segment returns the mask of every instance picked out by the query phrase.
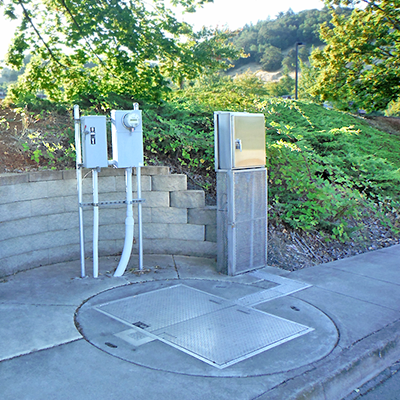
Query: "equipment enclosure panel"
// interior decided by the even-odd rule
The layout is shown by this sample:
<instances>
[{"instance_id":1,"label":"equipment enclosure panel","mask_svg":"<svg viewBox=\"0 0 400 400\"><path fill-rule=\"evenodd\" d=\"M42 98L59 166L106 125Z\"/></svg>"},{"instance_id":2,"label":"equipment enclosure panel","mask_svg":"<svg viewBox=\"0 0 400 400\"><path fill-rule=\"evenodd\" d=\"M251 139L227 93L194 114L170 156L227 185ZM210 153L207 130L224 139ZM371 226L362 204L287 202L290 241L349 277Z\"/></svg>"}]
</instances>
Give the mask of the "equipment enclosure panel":
<instances>
[{"instance_id":1,"label":"equipment enclosure panel","mask_svg":"<svg viewBox=\"0 0 400 400\"><path fill-rule=\"evenodd\" d=\"M83 161L83 168L97 168L108 167L107 143L106 124L106 116L87 116L81 118L81 131L82 139Z\"/></svg>"},{"instance_id":2,"label":"equipment enclosure panel","mask_svg":"<svg viewBox=\"0 0 400 400\"><path fill-rule=\"evenodd\" d=\"M261 115L254 115L246 116L232 115L232 126L234 138L234 143L242 142L239 150L235 145L234 150L234 163L233 168L264 167L265 165L265 128L264 117Z\"/></svg>"},{"instance_id":3,"label":"equipment enclosure panel","mask_svg":"<svg viewBox=\"0 0 400 400\"><path fill-rule=\"evenodd\" d=\"M112 134L112 138L113 160L115 161L117 169L118 168L140 167L144 165L143 148L142 113L141 115L141 110L111 110ZM126 127L123 122L124 118L128 114L137 114L138 124L133 130Z\"/></svg>"},{"instance_id":4,"label":"equipment enclosure panel","mask_svg":"<svg viewBox=\"0 0 400 400\"><path fill-rule=\"evenodd\" d=\"M263 114L240 113L222 112L215 112L215 138L216 170L238 169L260 167L265 167L265 163L266 153L265 148L266 144L265 135L265 120Z\"/></svg>"},{"instance_id":5,"label":"equipment enclosure panel","mask_svg":"<svg viewBox=\"0 0 400 400\"><path fill-rule=\"evenodd\" d=\"M249 169L222 171L217 171L217 268L219 272L234 275L266 266L267 262L267 171L264 167L257 169Z\"/></svg>"}]
</instances>

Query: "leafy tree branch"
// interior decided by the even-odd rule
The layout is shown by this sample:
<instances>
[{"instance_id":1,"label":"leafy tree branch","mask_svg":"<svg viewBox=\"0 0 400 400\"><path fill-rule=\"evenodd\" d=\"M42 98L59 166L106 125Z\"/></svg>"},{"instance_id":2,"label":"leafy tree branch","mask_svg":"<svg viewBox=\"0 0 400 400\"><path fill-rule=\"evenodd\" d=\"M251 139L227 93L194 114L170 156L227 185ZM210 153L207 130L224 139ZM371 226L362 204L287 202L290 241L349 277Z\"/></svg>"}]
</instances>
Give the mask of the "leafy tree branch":
<instances>
[{"instance_id":1,"label":"leafy tree branch","mask_svg":"<svg viewBox=\"0 0 400 400\"><path fill-rule=\"evenodd\" d=\"M397 26L400 15L400 0L395 0L368 1L368 6L364 9L354 8L350 18L343 18L332 8L332 28L326 24L321 28L321 36L327 46L323 49L314 51L311 57L313 66L318 72L316 82L313 86L311 94L315 96L320 96L322 100L331 100L348 108L350 103L357 108L363 108L369 111L385 109L389 103L398 99L400 95L400 60L398 56L400 49L400 32ZM345 0L327 1L330 5L351 4L360 3L361 1L352 2Z\"/></svg>"},{"instance_id":2,"label":"leafy tree branch","mask_svg":"<svg viewBox=\"0 0 400 400\"><path fill-rule=\"evenodd\" d=\"M7 58L8 64L19 68L28 51L35 55L25 73L10 91L10 96L19 96L24 93L35 93L42 89L52 101L72 102L79 101L100 107L111 107L118 98L123 101L134 98L138 100L160 101L173 83L179 84L185 79L191 79L206 71L213 71L228 67L231 60L239 57L242 53L229 43L233 32L206 29L196 34L188 24L178 21L172 9L168 9L162 0L154 0L150 5L140 0L3 0L4 12L16 17L15 7L21 7L23 16ZM207 0L177 0L172 3L192 11Z\"/></svg>"}]
</instances>

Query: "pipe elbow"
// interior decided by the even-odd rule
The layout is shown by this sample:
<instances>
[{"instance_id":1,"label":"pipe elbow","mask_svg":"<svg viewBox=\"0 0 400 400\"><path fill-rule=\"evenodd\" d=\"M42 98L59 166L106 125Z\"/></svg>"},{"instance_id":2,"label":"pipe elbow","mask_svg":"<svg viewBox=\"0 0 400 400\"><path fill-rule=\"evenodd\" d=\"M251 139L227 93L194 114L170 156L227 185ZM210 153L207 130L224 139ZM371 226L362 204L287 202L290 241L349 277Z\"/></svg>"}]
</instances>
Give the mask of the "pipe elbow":
<instances>
[{"instance_id":1,"label":"pipe elbow","mask_svg":"<svg viewBox=\"0 0 400 400\"><path fill-rule=\"evenodd\" d=\"M127 217L125 220L125 239L124 246L119 264L114 274L115 277L119 277L123 275L127 267L130 258L133 245L134 231L134 219L131 217Z\"/></svg>"}]
</instances>

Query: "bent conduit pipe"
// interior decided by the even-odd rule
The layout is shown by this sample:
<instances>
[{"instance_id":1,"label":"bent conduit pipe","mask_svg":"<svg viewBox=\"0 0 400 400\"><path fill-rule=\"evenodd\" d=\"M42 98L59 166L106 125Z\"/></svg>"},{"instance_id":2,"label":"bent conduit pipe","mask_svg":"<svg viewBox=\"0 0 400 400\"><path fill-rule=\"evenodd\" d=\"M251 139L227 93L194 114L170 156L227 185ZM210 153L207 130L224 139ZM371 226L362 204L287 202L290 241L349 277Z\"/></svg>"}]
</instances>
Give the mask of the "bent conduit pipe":
<instances>
[{"instance_id":1,"label":"bent conduit pipe","mask_svg":"<svg viewBox=\"0 0 400 400\"><path fill-rule=\"evenodd\" d=\"M133 245L134 231L134 226L132 198L132 167L128 167L130 168L126 168L125 174L126 178L126 193L127 213L125 221L125 239L124 246L120 261L114 275L116 277L122 276L125 271L129 261Z\"/></svg>"}]
</instances>

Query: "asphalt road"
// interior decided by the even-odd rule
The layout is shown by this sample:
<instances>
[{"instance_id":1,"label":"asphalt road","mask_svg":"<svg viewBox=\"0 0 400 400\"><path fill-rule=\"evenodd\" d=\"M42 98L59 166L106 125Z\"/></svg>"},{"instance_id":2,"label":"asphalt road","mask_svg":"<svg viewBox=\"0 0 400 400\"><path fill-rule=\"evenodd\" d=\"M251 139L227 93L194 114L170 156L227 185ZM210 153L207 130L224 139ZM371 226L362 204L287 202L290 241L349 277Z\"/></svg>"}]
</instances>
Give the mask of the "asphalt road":
<instances>
[{"instance_id":1,"label":"asphalt road","mask_svg":"<svg viewBox=\"0 0 400 400\"><path fill-rule=\"evenodd\" d=\"M400 360L399 360L376 377L371 380L358 389L353 392L343 400L357 400L355 399L364 400L400 400Z\"/></svg>"},{"instance_id":2,"label":"asphalt road","mask_svg":"<svg viewBox=\"0 0 400 400\"><path fill-rule=\"evenodd\" d=\"M360 397L363 400L400 400L400 373L398 371L388 379L382 383L377 385L375 388Z\"/></svg>"}]
</instances>

